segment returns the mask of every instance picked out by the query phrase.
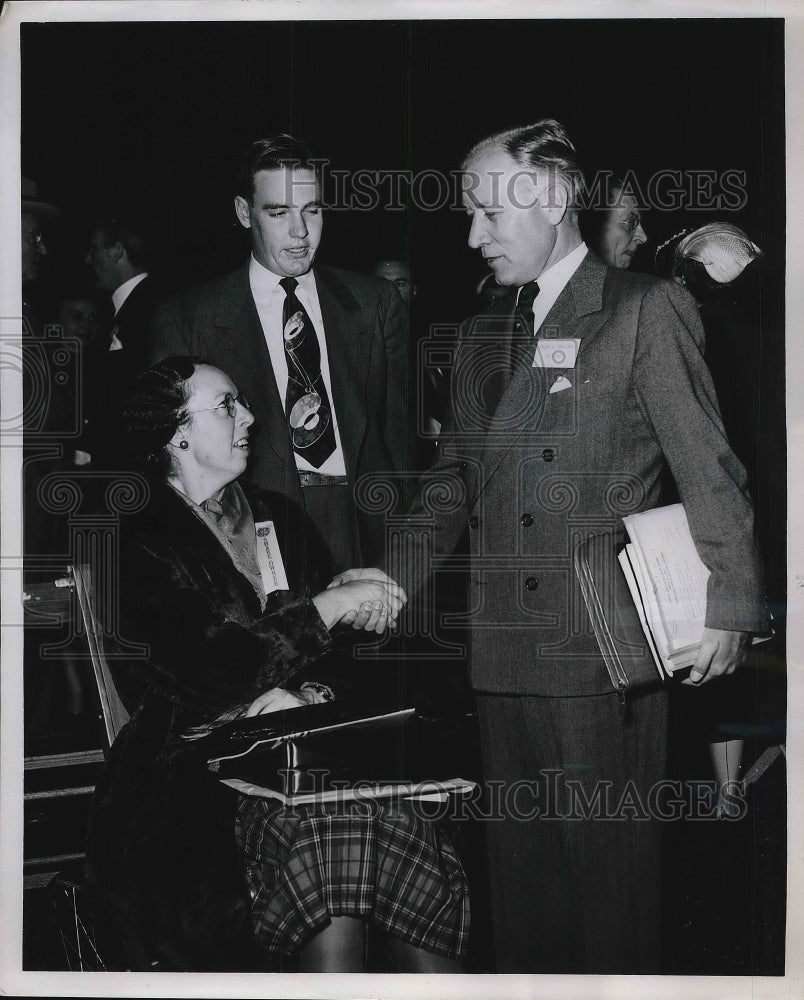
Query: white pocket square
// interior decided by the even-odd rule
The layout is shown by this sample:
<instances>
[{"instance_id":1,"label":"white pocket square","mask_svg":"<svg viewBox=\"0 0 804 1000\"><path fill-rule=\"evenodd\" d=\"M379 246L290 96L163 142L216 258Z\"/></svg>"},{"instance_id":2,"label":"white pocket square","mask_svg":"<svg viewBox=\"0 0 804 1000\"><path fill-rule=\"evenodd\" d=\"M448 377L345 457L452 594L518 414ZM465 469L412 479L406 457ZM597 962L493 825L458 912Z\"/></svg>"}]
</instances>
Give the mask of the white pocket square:
<instances>
[{"instance_id":1,"label":"white pocket square","mask_svg":"<svg viewBox=\"0 0 804 1000\"><path fill-rule=\"evenodd\" d=\"M562 375L557 377L550 388L549 392L550 394L559 392L567 389L572 388L572 383L564 376Z\"/></svg>"}]
</instances>

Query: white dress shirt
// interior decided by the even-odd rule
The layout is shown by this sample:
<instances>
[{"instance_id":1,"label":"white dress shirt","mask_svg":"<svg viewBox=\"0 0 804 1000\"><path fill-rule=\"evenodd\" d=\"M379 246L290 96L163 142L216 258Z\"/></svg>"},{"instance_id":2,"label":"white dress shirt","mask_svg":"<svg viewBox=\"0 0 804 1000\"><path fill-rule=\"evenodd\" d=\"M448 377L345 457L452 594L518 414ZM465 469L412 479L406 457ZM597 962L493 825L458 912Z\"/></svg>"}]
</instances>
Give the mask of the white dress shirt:
<instances>
[{"instance_id":1,"label":"white dress shirt","mask_svg":"<svg viewBox=\"0 0 804 1000\"><path fill-rule=\"evenodd\" d=\"M142 272L129 279L119 286L115 290L112 294L112 300L114 307L114 314L117 315L125 302L135 287L148 277L148 272Z\"/></svg>"},{"instance_id":2,"label":"white dress shirt","mask_svg":"<svg viewBox=\"0 0 804 1000\"><path fill-rule=\"evenodd\" d=\"M287 364L283 340L283 309L286 296L284 288L279 284L281 277L261 265L252 255L249 265L249 282L267 345L280 399L284 408L288 379ZM298 471L318 472L329 475L346 475L345 460L335 410L328 359L327 343L314 274L310 271L297 277L296 296L307 312L315 329L321 354L321 372L331 404L336 446L334 451L319 469L312 465L294 451Z\"/></svg>"},{"instance_id":3,"label":"white dress shirt","mask_svg":"<svg viewBox=\"0 0 804 1000\"><path fill-rule=\"evenodd\" d=\"M541 274L538 278L539 293L533 303L534 324L533 326L534 334L538 333L543 322L552 307L587 254L588 249L585 243L581 244ZM521 291L521 287L517 294L517 302Z\"/></svg>"},{"instance_id":4,"label":"white dress shirt","mask_svg":"<svg viewBox=\"0 0 804 1000\"><path fill-rule=\"evenodd\" d=\"M125 302L135 287L148 277L147 272L143 272L129 279L115 289L112 295L112 301L114 308L114 316L116 317ZM122 350L123 346L117 335L117 327L115 326L112 331L110 340L109 351Z\"/></svg>"}]
</instances>

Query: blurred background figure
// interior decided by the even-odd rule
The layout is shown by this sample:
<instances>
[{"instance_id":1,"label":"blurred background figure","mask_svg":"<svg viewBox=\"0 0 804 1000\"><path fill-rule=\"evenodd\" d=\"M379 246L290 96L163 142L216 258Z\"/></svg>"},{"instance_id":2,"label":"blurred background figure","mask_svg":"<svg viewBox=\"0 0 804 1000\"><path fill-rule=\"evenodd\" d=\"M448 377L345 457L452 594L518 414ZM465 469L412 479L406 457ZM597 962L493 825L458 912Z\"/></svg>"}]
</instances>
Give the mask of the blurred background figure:
<instances>
[{"instance_id":1,"label":"blurred background figure","mask_svg":"<svg viewBox=\"0 0 804 1000\"><path fill-rule=\"evenodd\" d=\"M47 330L58 331L62 340L78 342L78 355L76 367L64 387L70 398L80 424L80 436L69 444L63 457L65 468L89 465L97 446L92 442L102 429L102 419L99 408L107 393L108 366L106 358L110 341L109 331L112 315L111 305L103 300L84 273L71 270L60 275L48 297L50 304L47 310Z\"/></svg>"},{"instance_id":2,"label":"blurred background figure","mask_svg":"<svg viewBox=\"0 0 804 1000\"><path fill-rule=\"evenodd\" d=\"M620 178L616 178L607 185L606 197L603 205L591 206L582 214L580 222L583 236L588 246L609 266L623 269L630 268L640 246L648 241L642 222L642 215L637 200L625 182Z\"/></svg>"},{"instance_id":3,"label":"blurred background figure","mask_svg":"<svg viewBox=\"0 0 804 1000\"><path fill-rule=\"evenodd\" d=\"M104 212L94 219L84 262L95 290L102 317L93 348L86 352L85 380L87 388L84 398L85 432L80 450L90 455L95 470L113 471L117 465L117 442L120 432L116 421L117 401L127 390L129 379L147 365L147 334L156 302L161 294L161 288L149 273L148 266L150 252L149 229L145 212L134 205L126 204Z\"/></svg>"},{"instance_id":4,"label":"blurred background figure","mask_svg":"<svg viewBox=\"0 0 804 1000\"><path fill-rule=\"evenodd\" d=\"M46 476L59 468L62 437L70 431L72 412L69 397L63 390L63 373L57 372L52 343L46 340L42 319L44 302L42 263L48 252L46 227L60 217L60 209L38 198L37 185L31 180L23 177L21 188L21 250L22 316L24 469L23 474L25 575L27 580L42 580L54 577L52 569L43 562L54 553L62 551L60 521L44 509L38 494L40 485Z\"/></svg>"},{"instance_id":5,"label":"blurred background figure","mask_svg":"<svg viewBox=\"0 0 804 1000\"><path fill-rule=\"evenodd\" d=\"M65 575L68 541L66 517L47 508L47 478L63 468L64 456L76 426L74 398L67 386L76 379L78 351L60 350L65 336L42 321L47 315L48 276L41 266L48 253L48 227L60 219L61 211L38 197L37 185L28 178L21 179L21 273L23 316L22 326L23 436L23 491L24 589ZM79 718L84 706L79 678L73 664L63 658L43 657L41 647L54 641L53 629L40 628L35 620L24 627L24 707L26 752L38 741L45 740Z\"/></svg>"},{"instance_id":6,"label":"blurred background figure","mask_svg":"<svg viewBox=\"0 0 804 1000\"><path fill-rule=\"evenodd\" d=\"M405 308L405 339L404 356L408 365L408 383L411 393L415 394L415 405L416 434L414 460L417 468L426 468L432 460L443 414L445 386L443 382L443 374L424 363L420 353L420 342L428 333L427 322L422 320L417 300L418 290L410 265L400 256L376 259L369 273L374 277L383 278L391 282L399 293Z\"/></svg>"},{"instance_id":7,"label":"blurred background figure","mask_svg":"<svg viewBox=\"0 0 804 1000\"><path fill-rule=\"evenodd\" d=\"M147 270L149 254L148 237L142 214L133 208L123 208L106 214L97 219L92 232L85 262L91 270L96 289L110 296L114 314L112 325L108 331L109 343L108 349L117 355L112 361L112 376L124 380L147 364L146 337L158 292L157 284Z\"/></svg>"},{"instance_id":8,"label":"blurred background figure","mask_svg":"<svg viewBox=\"0 0 804 1000\"><path fill-rule=\"evenodd\" d=\"M39 282L42 260L47 256L48 250L45 228L60 216L60 210L46 202L39 200L36 183L23 176L21 186L21 278L23 294L23 314L28 328L24 333L41 336L42 331L36 315L35 303Z\"/></svg>"},{"instance_id":9,"label":"blurred background figure","mask_svg":"<svg viewBox=\"0 0 804 1000\"><path fill-rule=\"evenodd\" d=\"M481 301L481 309L488 307L496 300L504 297L509 293L509 289L497 283L493 273L489 271L479 281L475 289L475 294Z\"/></svg>"},{"instance_id":10,"label":"blurred background figure","mask_svg":"<svg viewBox=\"0 0 804 1000\"><path fill-rule=\"evenodd\" d=\"M757 437L761 423L758 409L759 387L751 385L759 363L757 354L760 337L758 267L751 265L761 257L761 250L739 227L723 222L713 222L697 228L687 228L671 237L659 246L655 254L655 272L684 286L697 302L706 335L705 356L713 377L729 441L748 471L752 492L756 495L758 450L767 448L768 442Z\"/></svg>"},{"instance_id":11,"label":"blurred background figure","mask_svg":"<svg viewBox=\"0 0 804 1000\"><path fill-rule=\"evenodd\" d=\"M49 323L58 325L62 328L64 337L78 340L81 344L98 349L104 347L108 348L108 342L102 336L102 330L107 329L111 314L101 301L99 296L84 276L71 274L58 279L50 296Z\"/></svg>"},{"instance_id":12,"label":"blurred background figure","mask_svg":"<svg viewBox=\"0 0 804 1000\"><path fill-rule=\"evenodd\" d=\"M410 268L402 259L391 259L387 260L377 260L371 272L373 276L387 279L395 285L406 307L409 311L417 294L417 288Z\"/></svg>"},{"instance_id":13,"label":"blurred background figure","mask_svg":"<svg viewBox=\"0 0 804 1000\"><path fill-rule=\"evenodd\" d=\"M775 485L760 474L760 454L773 450L773 437L761 437L761 425L757 405L759 394L756 382L759 360L754 356L761 338L757 310L759 303L756 269L749 267L762 256L760 249L743 230L729 223L715 221L696 228L686 228L660 245L655 254L656 273L685 287L697 301L706 336L705 356L715 384L727 437L748 472L750 489L757 506L760 543L769 583L773 579L778 558L770 541L774 533L763 516L769 491L776 492ZM694 737L703 734L709 742L711 760L718 787L740 778L745 736L756 732L759 704L757 684L763 672L743 668L692 698L681 690L679 710L683 718L682 727ZM774 655L772 642L753 650L750 661L755 668ZM768 590L777 617L779 602L773 600L773 583Z\"/></svg>"},{"instance_id":14,"label":"blurred background figure","mask_svg":"<svg viewBox=\"0 0 804 1000\"><path fill-rule=\"evenodd\" d=\"M731 287L743 273L748 265L761 256L761 250L744 231L731 224L723 222L713 222L696 229L685 229L662 244L656 251L656 269L660 276L667 277L688 288L699 304L711 294Z\"/></svg>"}]
</instances>

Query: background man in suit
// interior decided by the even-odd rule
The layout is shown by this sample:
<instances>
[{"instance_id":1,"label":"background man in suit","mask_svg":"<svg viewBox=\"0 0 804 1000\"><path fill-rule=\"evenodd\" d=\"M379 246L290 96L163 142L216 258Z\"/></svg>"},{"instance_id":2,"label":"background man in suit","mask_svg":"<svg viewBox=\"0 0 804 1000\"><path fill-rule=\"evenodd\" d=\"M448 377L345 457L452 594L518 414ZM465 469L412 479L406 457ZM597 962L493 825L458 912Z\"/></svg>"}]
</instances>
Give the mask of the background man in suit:
<instances>
[{"instance_id":1,"label":"background man in suit","mask_svg":"<svg viewBox=\"0 0 804 1000\"><path fill-rule=\"evenodd\" d=\"M147 334L158 292L156 284L147 271L148 249L146 232L133 209L108 214L98 220L92 233L86 263L91 269L96 287L111 296L114 313L113 325L109 333L109 352L115 355L114 364L121 369L121 377L139 370L147 364Z\"/></svg>"},{"instance_id":2,"label":"background man in suit","mask_svg":"<svg viewBox=\"0 0 804 1000\"><path fill-rule=\"evenodd\" d=\"M94 469L113 469L119 461L119 432L116 426L116 405L132 375L147 365L147 338L158 293L158 286L147 270L149 250L146 228L141 211L131 206L120 206L101 215L94 224L85 261L97 290L110 298L113 317L110 326L103 328L98 338L97 350L84 352L93 376L86 379L83 396L84 431L80 449L84 457L84 464L91 462Z\"/></svg>"},{"instance_id":3,"label":"background man in suit","mask_svg":"<svg viewBox=\"0 0 804 1000\"><path fill-rule=\"evenodd\" d=\"M175 353L194 353L227 372L248 400L256 419L251 475L256 484L283 494L305 509L329 547L335 569L374 563L383 552L385 503L377 506L360 499L360 478L372 473L398 486L408 465L409 427L403 335L403 305L392 283L359 274L314 264L323 230L322 184L310 152L304 144L287 134L254 142L245 154L235 201L236 216L251 238L251 259L236 272L201 287L192 288L165 303L156 318L150 352L153 360Z\"/></svg>"},{"instance_id":4,"label":"background man in suit","mask_svg":"<svg viewBox=\"0 0 804 1000\"><path fill-rule=\"evenodd\" d=\"M410 309L417 292L417 288L410 268L404 260L396 259L383 259L375 262L371 273L376 277L384 278L394 283L406 307Z\"/></svg>"},{"instance_id":5,"label":"background man in suit","mask_svg":"<svg viewBox=\"0 0 804 1000\"><path fill-rule=\"evenodd\" d=\"M450 553L468 521L470 542L470 676L477 695L484 776L494 814L487 826L496 961L499 972L637 973L658 971L660 951L660 823L648 820L665 767L667 707L664 689L630 696L623 712L594 639L572 566L573 547L590 532L622 531L622 515L659 506L661 470L670 466L699 552L710 571L704 644L687 683L699 684L734 671L751 633L766 628L760 571L744 471L725 439L712 382L701 355L702 331L693 300L676 285L607 266L587 250L578 230L577 211L583 181L572 144L559 123L547 120L492 136L474 147L463 164L464 202L471 219L469 241L510 293L465 324L454 370L451 407L433 464L410 511L435 525L431 543L436 556ZM407 553L408 572L391 565L391 572L411 593L430 568Z\"/></svg>"}]
</instances>

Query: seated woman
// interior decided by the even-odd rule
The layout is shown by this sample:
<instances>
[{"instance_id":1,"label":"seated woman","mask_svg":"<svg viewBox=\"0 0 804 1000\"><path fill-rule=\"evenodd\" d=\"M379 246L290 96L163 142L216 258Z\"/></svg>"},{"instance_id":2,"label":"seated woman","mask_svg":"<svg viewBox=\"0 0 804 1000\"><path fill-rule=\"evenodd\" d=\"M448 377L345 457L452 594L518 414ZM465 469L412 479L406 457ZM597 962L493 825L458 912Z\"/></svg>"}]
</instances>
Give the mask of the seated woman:
<instances>
[{"instance_id":1,"label":"seated woman","mask_svg":"<svg viewBox=\"0 0 804 1000\"><path fill-rule=\"evenodd\" d=\"M420 818L405 803L284 808L266 800L242 796L215 779L183 735L192 727L239 714L252 715L330 699L349 684L339 667L334 633L345 626L379 632L392 623L407 598L384 574L326 589L316 572L309 533L284 499L271 497L236 482L247 466L251 413L224 371L187 358L168 358L138 376L124 410L125 439L150 473L145 508L121 517L118 595L121 642L144 644L141 658L110 659L120 694L133 714L111 749L108 765L93 797L87 851L87 875L93 887L147 933L149 949L176 970L253 970L257 955L295 956L302 971L363 971L365 931L369 922L388 934L402 971L459 972L468 934L468 888L463 868L441 826ZM255 526L275 528L289 587L259 568Z\"/></svg>"}]
</instances>

